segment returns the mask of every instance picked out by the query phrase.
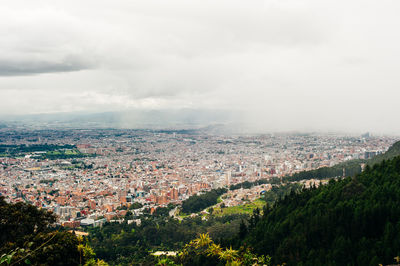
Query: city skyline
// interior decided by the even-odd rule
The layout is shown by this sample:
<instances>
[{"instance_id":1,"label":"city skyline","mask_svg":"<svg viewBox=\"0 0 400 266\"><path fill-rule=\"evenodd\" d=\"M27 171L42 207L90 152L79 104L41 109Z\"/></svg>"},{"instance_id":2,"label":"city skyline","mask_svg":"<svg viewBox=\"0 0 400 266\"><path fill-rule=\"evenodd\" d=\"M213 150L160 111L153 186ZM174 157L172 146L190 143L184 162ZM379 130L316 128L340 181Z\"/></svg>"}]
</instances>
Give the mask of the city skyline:
<instances>
[{"instance_id":1,"label":"city skyline","mask_svg":"<svg viewBox=\"0 0 400 266\"><path fill-rule=\"evenodd\" d=\"M36 206L53 211L58 215L60 224L69 227L74 227L87 223L97 226L105 222L126 215L128 206L138 207L134 212L137 217L147 209L153 211L158 208L173 204L179 205L191 196L212 190L231 189L223 199L224 206L245 205L249 200L253 202L259 198L260 194L270 190L277 181L293 179L306 186L325 184L328 179L319 179L318 175L310 176L310 172L326 169L332 169L321 173L328 176L338 178L360 172L370 159L382 157L397 140L392 137L375 137L368 134L361 136L306 134L282 134L251 136L223 136L197 132L158 130L160 131L118 129L28 130L6 129L0 129L0 195L12 202L28 201ZM301 175L309 171L306 179ZM249 186L253 182L254 186Z\"/></svg>"}]
</instances>

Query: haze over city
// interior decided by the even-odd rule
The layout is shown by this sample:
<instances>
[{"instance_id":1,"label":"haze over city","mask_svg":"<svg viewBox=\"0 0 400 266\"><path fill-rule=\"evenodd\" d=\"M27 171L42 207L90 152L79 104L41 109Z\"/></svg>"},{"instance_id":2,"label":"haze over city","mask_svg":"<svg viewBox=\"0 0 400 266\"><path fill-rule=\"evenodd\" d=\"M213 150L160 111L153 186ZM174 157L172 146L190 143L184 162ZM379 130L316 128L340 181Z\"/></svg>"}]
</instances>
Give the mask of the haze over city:
<instances>
[{"instance_id":1,"label":"haze over city","mask_svg":"<svg viewBox=\"0 0 400 266\"><path fill-rule=\"evenodd\" d=\"M134 265L206 266L219 265L261 266L284 265L400 265L400 126L398 122L400 91L400 0L346 0L328 1L306 0L84 0L13 0L0 3L0 265L74 265L89 266Z\"/></svg>"},{"instance_id":2,"label":"haze over city","mask_svg":"<svg viewBox=\"0 0 400 266\"><path fill-rule=\"evenodd\" d=\"M211 122L244 124L255 131L316 131L365 132L396 134L400 128L397 122L399 92L400 32L399 2L395 1L250 1L149 1L10 1L3 3L0 12L0 114L2 119L23 115L79 113L84 115L107 112L123 113L119 119L124 127L136 127L130 114L152 111L160 113L191 111L196 121L196 115L204 113L201 123L206 124L208 116ZM191 115L186 115L185 121L191 121Z\"/></svg>"}]
</instances>

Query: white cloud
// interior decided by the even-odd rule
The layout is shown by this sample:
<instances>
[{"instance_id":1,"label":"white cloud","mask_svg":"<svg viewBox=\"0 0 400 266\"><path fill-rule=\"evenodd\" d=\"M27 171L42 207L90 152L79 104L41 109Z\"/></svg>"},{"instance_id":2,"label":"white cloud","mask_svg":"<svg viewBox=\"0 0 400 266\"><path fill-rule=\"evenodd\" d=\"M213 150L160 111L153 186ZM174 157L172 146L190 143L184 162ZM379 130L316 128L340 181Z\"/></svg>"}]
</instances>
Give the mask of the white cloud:
<instances>
[{"instance_id":1,"label":"white cloud","mask_svg":"<svg viewBox=\"0 0 400 266\"><path fill-rule=\"evenodd\" d=\"M393 132L400 129L397 125L385 123L377 117L386 117L393 120L400 110L395 99L399 99L400 35L399 29L400 19L397 14L400 3L393 1L298 1L290 0L272 1L185 1L181 0L159 1L15 1L3 5L0 14L0 113L4 114L70 111L126 110L130 108L149 109L184 108L241 110L246 120L264 129L299 129L380 130L384 132Z\"/></svg>"}]
</instances>

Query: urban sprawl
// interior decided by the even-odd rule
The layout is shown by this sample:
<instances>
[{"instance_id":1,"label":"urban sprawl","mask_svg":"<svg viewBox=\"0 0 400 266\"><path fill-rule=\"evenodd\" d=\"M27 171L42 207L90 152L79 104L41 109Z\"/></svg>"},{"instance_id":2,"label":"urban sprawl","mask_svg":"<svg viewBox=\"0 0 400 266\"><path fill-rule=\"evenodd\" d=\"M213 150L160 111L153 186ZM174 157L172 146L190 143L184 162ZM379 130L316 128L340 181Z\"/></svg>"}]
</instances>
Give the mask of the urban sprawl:
<instances>
[{"instance_id":1,"label":"urban sprawl","mask_svg":"<svg viewBox=\"0 0 400 266\"><path fill-rule=\"evenodd\" d=\"M333 134L271 134L251 136L242 135L232 136L209 134L202 132L180 130L135 130L107 129L31 130L4 128L0 130L0 195L10 202L24 201L54 212L63 226L74 227L89 225L96 226L108 221L116 221L130 210L136 218L145 211L153 212L156 208L174 204L178 205L190 196L217 188L226 187L246 181L254 181L260 179L280 178L298 172L333 165L352 159L366 159L386 151L395 141L393 137L357 136L352 136ZM264 184L247 189L240 189L226 195L223 200L226 206L235 206L259 198L261 193L271 188L271 184ZM129 207L136 204L140 207L134 209Z\"/></svg>"}]
</instances>

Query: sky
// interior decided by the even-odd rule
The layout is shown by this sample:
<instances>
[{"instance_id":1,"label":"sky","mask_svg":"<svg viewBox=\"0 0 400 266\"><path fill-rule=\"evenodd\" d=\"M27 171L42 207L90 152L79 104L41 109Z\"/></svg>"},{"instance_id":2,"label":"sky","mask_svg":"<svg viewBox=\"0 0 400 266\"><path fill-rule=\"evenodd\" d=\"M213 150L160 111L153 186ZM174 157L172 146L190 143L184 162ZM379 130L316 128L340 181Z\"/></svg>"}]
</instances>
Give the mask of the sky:
<instances>
[{"instance_id":1,"label":"sky","mask_svg":"<svg viewBox=\"0 0 400 266\"><path fill-rule=\"evenodd\" d=\"M313 130L364 131L395 134L399 133L400 95L400 1L340 0L331 1L309 0L258 0L246 1L226 0L160 0L130 1L124 0L46 1L15 0L1 2L0 16L0 116L68 112L92 112L143 110L212 110L216 112L234 112L238 122L243 122L257 130L276 131L294 130L305 131Z\"/></svg>"}]
</instances>

